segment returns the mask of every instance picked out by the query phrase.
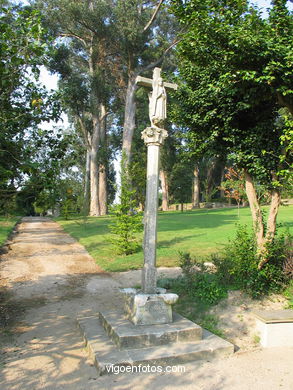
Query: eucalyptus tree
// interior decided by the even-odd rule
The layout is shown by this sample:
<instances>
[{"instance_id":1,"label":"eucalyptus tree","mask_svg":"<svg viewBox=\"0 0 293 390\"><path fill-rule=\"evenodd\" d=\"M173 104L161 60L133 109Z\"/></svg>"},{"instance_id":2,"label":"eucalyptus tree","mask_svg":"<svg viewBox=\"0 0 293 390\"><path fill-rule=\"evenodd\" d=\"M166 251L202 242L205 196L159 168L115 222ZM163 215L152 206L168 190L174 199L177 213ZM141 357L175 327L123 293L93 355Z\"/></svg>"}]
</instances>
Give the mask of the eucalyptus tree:
<instances>
[{"instance_id":1,"label":"eucalyptus tree","mask_svg":"<svg viewBox=\"0 0 293 390\"><path fill-rule=\"evenodd\" d=\"M90 216L104 215L107 211L107 192L106 169L104 160L101 156L106 140L106 118L108 114L109 96L109 77L111 73L108 68L109 44L111 35L109 22L112 10L108 2L92 0L87 1L81 0L76 1L70 0L52 0L40 1L36 0L33 4L42 10L46 24L56 38L57 51L51 69L59 72L61 76L61 87L65 93L64 100L69 110L70 115L82 135L87 155L87 173L90 183Z\"/></svg>"},{"instance_id":2,"label":"eucalyptus tree","mask_svg":"<svg viewBox=\"0 0 293 390\"><path fill-rule=\"evenodd\" d=\"M114 101L124 105L122 150L126 157L126 164L130 162L131 148L135 123L135 96L136 90L135 79L138 74L147 72L160 63L175 43L174 38L174 17L162 8L164 0L155 1L131 0L48 0L42 1L36 0L35 4L42 9L48 25L58 38L63 40L66 46L70 49L69 66L78 76L83 78L88 90L89 100L87 104L89 108L81 114L77 112L76 122L84 135L84 142L87 148L91 169L91 200L90 215L98 215L102 213L102 207L106 203L99 200L98 185L98 172L101 174L106 171L96 163L99 157L98 150L102 150L101 143L105 142L106 117ZM86 125L85 117L90 115L91 119L90 130ZM71 112L74 107L70 105Z\"/></svg>"},{"instance_id":3,"label":"eucalyptus tree","mask_svg":"<svg viewBox=\"0 0 293 390\"><path fill-rule=\"evenodd\" d=\"M188 129L187 137L196 154L212 153L219 156L232 155L238 167L244 169L246 182L246 190L253 218L260 259L259 268L262 268L268 259L266 255L266 245L273 240L276 229L276 219L280 202L280 189L288 179L290 160L290 149L293 123L292 118L293 86L292 74L293 68L293 25L292 14L287 9L285 0L273 0L268 19L263 19L259 11L244 0L235 1L213 0L191 0L187 1L173 0L173 11L188 31L184 35L178 51L180 73L182 80L179 96L183 104L177 111L178 120ZM264 225L262 212L256 195L255 182L263 183L271 193L271 205L266 226Z\"/></svg>"}]
</instances>

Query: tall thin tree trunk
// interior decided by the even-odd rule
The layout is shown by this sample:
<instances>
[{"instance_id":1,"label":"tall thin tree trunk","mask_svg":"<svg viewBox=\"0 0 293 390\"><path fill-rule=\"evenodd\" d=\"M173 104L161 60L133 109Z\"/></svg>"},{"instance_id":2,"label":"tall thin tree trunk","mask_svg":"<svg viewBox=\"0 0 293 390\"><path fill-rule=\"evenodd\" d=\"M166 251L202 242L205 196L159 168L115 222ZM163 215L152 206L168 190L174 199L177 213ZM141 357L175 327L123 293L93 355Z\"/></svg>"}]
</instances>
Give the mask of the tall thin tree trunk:
<instances>
[{"instance_id":1,"label":"tall thin tree trunk","mask_svg":"<svg viewBox=\"0 0 293 390\"><path fill-rule=\"evenodd\" d=\"M99 182L98 152L100 145L100 125L99 104L99 100L95 90L96 86L94 85L95 71L94 46L94 33L91 33L91 42L89 48L89 57L88 61L89 69L89 73L91 80L91 90L90 94L91 100L92 128L91 146L90 159L90 192L91 196L90 203L90 216L100 216L99 199L99 189L98 180ZM89 8L92 12L93 8L93 1L89 0Z\"/></svg>"},{"instance_id":2,"label":"tall thin tree trunk","mask_svg":"<svg viewBox=\"0 0 293 390\"><path fill-rule=\"evenodd\" d=\"M225 178L225 167L223 166L221 170L221 183L223 183ZM222 199L225 198L225 189L221 187L220 192L220 196Z\"/></svg>"},{"instance_id":3,"label":"tall thin tree trunk","mask_svg":"<svg viewBox=\"0 0 293 390\"><path fill-rule=\"evenodd\" d=\"M90 192L90 150L87 150L86 153L86 165L84 181L84 194L83 211L84 215L88 215L89 210Z\"/></svg>"},{"instance_id":4,"label":"tall thin tree trunk","mask_svg":"<svg viewBox=\"0 0 293 390\"><path fill-rule=\"evenodd\" d=\"M90 205L90 216L100 216L99 201L99 196L98 191L99 187L98 182L99 178L98 159L98 151L100 143L99 124L99 120L97 115L93 114L93 131L91 143L90 162L90 192L91 196Z\"/></svg>"},{"instance_id":5,"label":"tall thin tree trunk","mask_svg":"<svg viewBox=\"0 0 293 390\"><path fill-rule=\"evenodd\" d=\"M192 208L199 208L200 195L200 191L199 172L199 168L197 164L196 164L194 168L193 175L193 182L192 201Z\"/></svg>"},{"instance_id":6,"label":"tall thin tree trunk","mask_svg":"<svg viewBox=\"0 0 293 390\"><path fill-rule=\"evenodd\" d=\"M99 199L100 215L106 215L108 211L107 204L107 155L106 150L107 146L106 135L106 108L104 104L100 104L100 147L101 152L99 166Z\"/></svg>"},{"instance_id":7,"label":"tall thin tree trunk","mask_svg":"<svg viewBox=\"0 0 293 390\"><path fill-rule=\"evenodd\" d=\"M166 173L162 168L160 171L160 177L162 192L162 210L164 211L168 211L169 207L169 190L167 181L167 177Z\"/></svg>"},{"instance_id":8,"label":"tall thin tree trunk","mask_svg":"<svg viewBox=\"0 0 293 390\"><path fill-rule=\"evenodd\" d=\"M133 75L129 77L127 90L126 94L125 111L124 120L123 133L122 152L126 158L124 163L128 166L130 162L131 156L131 151L133 135L135 127L135 108L136 110L135 94L137 87L135 83L135 76Z\"/></svg>"},{"instance_id":9,"label":"tall thin tree trunk","mask_svg":"<svg viewBox=\"0 0 293 390\"><path fill-rule=\"evenodd\" d=\"M213 177L217 161L218 160L211 159L210 164L208 167L207 171L206 188L206 197L205 201L211 202L212 194L214 183L214 177Z\"/></svg>"}]
</instances>

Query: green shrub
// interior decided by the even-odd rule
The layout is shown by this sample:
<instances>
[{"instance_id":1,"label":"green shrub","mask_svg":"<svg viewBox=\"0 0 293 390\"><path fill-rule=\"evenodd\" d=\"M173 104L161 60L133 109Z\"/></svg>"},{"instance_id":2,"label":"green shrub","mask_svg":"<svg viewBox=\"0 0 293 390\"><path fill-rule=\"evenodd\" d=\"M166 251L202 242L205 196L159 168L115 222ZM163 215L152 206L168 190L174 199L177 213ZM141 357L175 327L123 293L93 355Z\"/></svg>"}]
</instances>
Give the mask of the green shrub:
<instances>
[{"instance_id":1,"label":"green shrub","mask_svg":"<svg viewBox=\"0 0 293 390\"><path fill-rule=\"evenodd\" d=\"M227 296L227 290L219 281L216 274L198 272L194 274L193 280L193 284L191 288L190 294L194 296L195 298L199 298L203 303L212 304L210 305L216 304L222 299Z\"/></svg>"},{"instance_id":2,"label":"green shrub","mask_svg":"<svg viewBox=\"0 0 293 390\"><path fill-rule=\"evenodd\" d=\"M284 293L285 297L288 299L288 303L286 308L289 309L293 309L293 280L291 280Z\"/></svg>"},{"instance_id":3,"label":"green shrub","mask_svg":"<svg viewBox=\"0 0 293 390\"><path fill-rule=\"evenodd\" d=\"M219 280L218 275L216 274L206 267L203 261L197 261L196 259L192 259L189 253L180 253L180 259L179 263L185 278L185 288L188 295L192 296L200 300L201 302L209 304L216 304L222 299L227 296L227 291L224 285L221 284Z\"/></svg>"},{"instance_id":4,"label":"green shrub","mask_svg":"<svg viewBox=\"0 0 293 390\"><path fill-rule=\"evenodd\" d=\"M246 292L253 298L258 298L264 295L281 292L288 285L290 277L290 260L287 259L293 254L288 249L291 245L292 240L288 234L276 235L273 241L269 242L266 246L268 257L268 262L263 266L261 270L258 269L259 259L257 252L257 247L254 232L249 232L246 226L238 226L234 240L230 241L224 248L221 254L213 255L211 259L216 268L213 272L205 266L203 261L199 261L192 259L189 253L180 253L180 265L182 269L185 280L186 290L189 295L195 297L203 302L210 304L214 304L226 296L228 289L240 289Z\"/></svg>"},{"instance_id":5,"label":"green shrub","mask_svg":"<svg viewBox=\"0 0 293 390\"><path fill-rule=\"evenodd\" d=\"M109 229L115 236L111 240L112 244L114 244L117 253L127 255L137 252L141 248L141 244L137 240L135 234L143 229L142 220L142 214L137 212L134 208L129 208L127 212L125 209L125 201L121 204L117 204L111 208L111 212L113 212L115 217L113 223L109 225ZM131 204L131 201L128 203Z\"/></svg>"},{"instance_id":6,"label":"green shrub","mask_svg":"<svg viewBox=\"0 0 293 390\"><path fill-rule=\"evenodd\" d=\"M128 255L134 253L140 249L142 245L137 242L135 234L143 229L142 218L142 213L138 212L136 208L135 194L135 190L132 190L128 175L124 168L121 173L121 191L119 203L114 205L110 210L114 215L114 222L108 226L110 230L115 236L110 240L114 245L118 254ZM125 166L124 162L121 167Z\"/></svg>"},{"instance_id":7,"label":"green shrub","mask_svg":"<svg viewBox=\"0 0 293 390\"><path fill-rule=\"evenodd\" d=\"M273 241L267 244L267 248L269 260L260 271L258 268L259 259L257 253L257 249L254 234L248 232L246 226L238 226L235 239L227 244L221 255L213 256L212 261L216 265L218 277L222 284L235 288L241 289L245 291L250 295L255 298L274 292L280 292L288 282L288 278L283 271L284 264L286 257L286 249L288 237L284 234L275 237Z\"/></svg>"},{"instance_id":8,"label":"green shrub","mask_svg":"<svg viewBox=\"0 0 293 390\"><path fill-rule=\"evenodd\" d=\"M180 276L176 278L159 278L157 282L158 287L164 288L170 290L171 290L179 295L184 294L185 294L186 288L188 284L188 283L185 276Z\"/></svg>"}]
</instances>

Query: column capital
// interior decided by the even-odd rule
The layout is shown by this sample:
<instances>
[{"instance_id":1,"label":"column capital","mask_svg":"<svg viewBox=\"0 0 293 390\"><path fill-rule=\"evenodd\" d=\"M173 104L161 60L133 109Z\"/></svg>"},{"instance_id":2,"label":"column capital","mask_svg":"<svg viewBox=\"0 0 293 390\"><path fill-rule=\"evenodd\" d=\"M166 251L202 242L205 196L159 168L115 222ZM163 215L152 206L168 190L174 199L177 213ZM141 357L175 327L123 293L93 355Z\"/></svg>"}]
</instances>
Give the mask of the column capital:
<instances>
[{"instance_id":1,"label":"column capital","mask_svg":"<svg viewBox=\"0 0 293 390\"><path fill-rule=\"evenodd\" d=\"M141 137L144 141L147 146L152 144L154 145L161 146L164 142L165 138L169 137L168 136L168 132L164 129L163 129L156 127L147 127L146 129L142 131L142 135Z\"/></svg>"}]
</instances>

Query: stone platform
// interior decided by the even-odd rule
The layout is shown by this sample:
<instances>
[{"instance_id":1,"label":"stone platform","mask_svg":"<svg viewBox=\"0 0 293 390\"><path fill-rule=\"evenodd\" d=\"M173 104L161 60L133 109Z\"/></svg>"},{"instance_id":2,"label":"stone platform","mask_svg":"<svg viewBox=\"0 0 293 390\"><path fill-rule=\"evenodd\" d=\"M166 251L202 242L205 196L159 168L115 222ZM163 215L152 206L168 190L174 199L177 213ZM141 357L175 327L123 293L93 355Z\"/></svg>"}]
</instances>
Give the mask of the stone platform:
<instances>
[{"instance_id":1,"label":"stone platform","mask_svg":"<svg viewBox=\"0 0 293 390\"><path fill-rule=\"evenodd\" d=\"M112 372L108 367L123 366L139 366L158 365L162 366L182 364L197 360L208 360L215 357L224 357L234 353L234 346L230 343L204 330L199 326L174 312L173 322L169 324L151 325L145 325L137 326L131 323L122 313L112 312L107 312L92 316L78 319L78 325L83 336L90 356L101 375Z\"/></svg>"}]
</instances>

